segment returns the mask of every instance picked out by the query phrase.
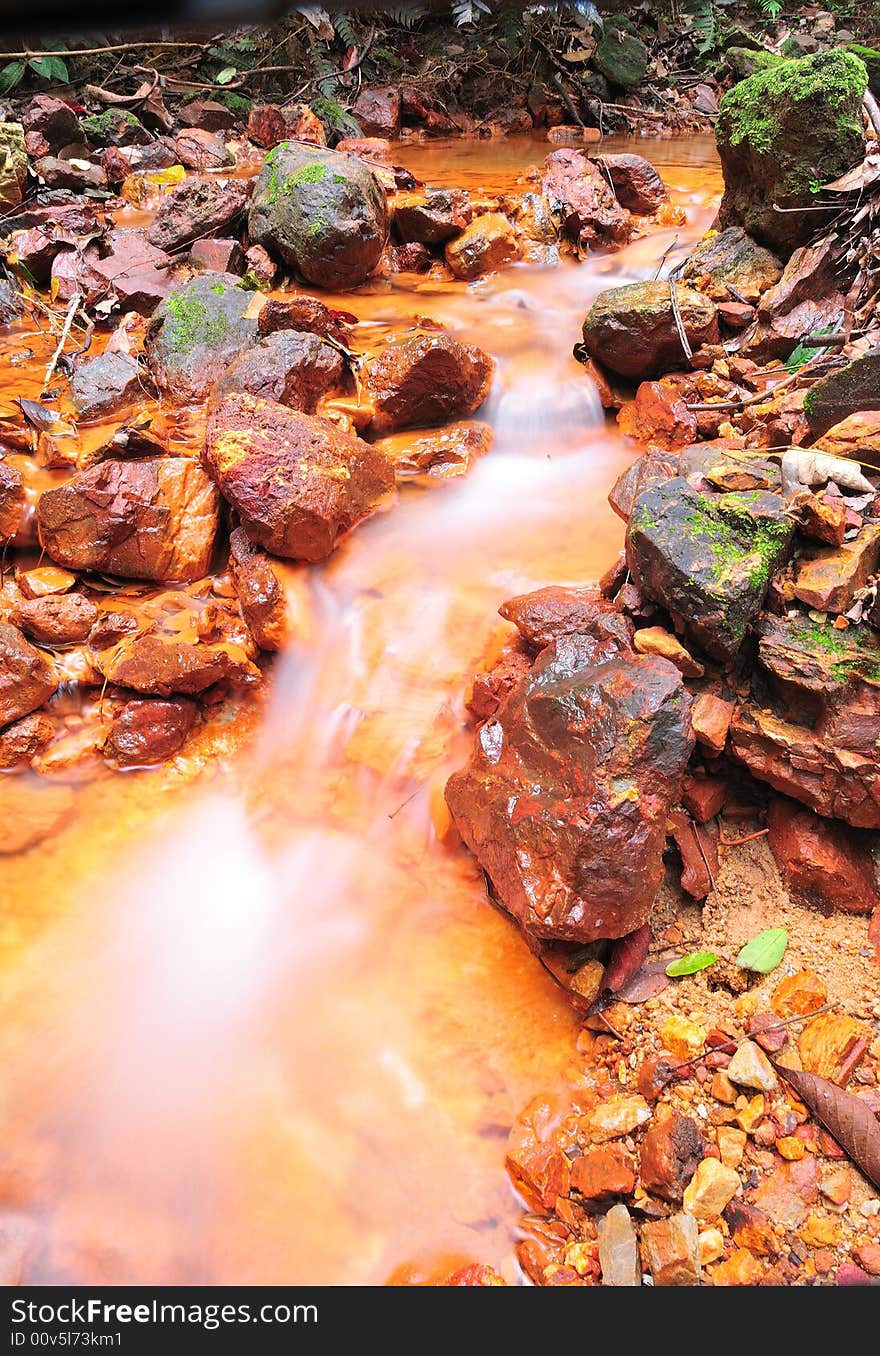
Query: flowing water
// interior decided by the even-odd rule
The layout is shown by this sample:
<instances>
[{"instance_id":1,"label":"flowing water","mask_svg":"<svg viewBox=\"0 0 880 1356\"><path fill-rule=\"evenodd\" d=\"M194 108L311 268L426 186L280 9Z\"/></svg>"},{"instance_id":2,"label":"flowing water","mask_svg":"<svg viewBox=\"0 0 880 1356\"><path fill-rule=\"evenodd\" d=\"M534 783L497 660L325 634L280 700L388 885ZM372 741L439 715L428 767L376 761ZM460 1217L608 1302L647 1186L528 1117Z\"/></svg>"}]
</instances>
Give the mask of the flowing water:
<instances>
[{"instance_id":1,"label":"flowing water","mask_svg":"<svg viewBox=\"0 0 880 1356\"><path fill-rule=\"evenodd\" d=\"M498 368L487 417L495 429L495 448L462 479L404 489L395 508L361 526L324 567L294 572L298 634L260 698L216 715L185 757L158 771L97 776L76 785L75 816L60 835L3 864L0 880L0 1060L0 1280L159 1283L370 1283L425 1281L469 1259L492 1263L513 1282L517 1203L502 1166L508 1125L531 1096L573 1076L573 1014L510 924L488 904L481 875L450 833L441 788L469 748L462 696L470 673L508 630L495 613L506 596L551 582L585 582L602 574L622 546L622 528L605 501L608 488L632 456L570 352L597 291L669 268L710 224L720 182L707 140L620 143L653 159L687 213L687 227L654 231L619 252L548 268L521 264L471 286L398 279L338 300L362 320L354 344L370 346L428 316L491 352ZM423 180L501 193L548 151L545 143L516 140L404 146L399 157Z\"/></svg>"}]
</instances>

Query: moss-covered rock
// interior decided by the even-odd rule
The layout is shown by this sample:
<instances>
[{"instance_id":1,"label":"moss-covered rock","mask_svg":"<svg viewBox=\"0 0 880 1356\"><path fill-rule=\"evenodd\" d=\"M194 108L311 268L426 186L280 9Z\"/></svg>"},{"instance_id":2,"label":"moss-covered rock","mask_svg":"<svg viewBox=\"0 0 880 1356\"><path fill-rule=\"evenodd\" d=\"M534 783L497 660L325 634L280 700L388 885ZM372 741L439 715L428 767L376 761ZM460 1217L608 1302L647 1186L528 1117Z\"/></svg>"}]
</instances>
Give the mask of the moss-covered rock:
<instances>
[{"instance_id":1,"label":"moss-covered rock","mask_svg":"<svg viewBox=\"0 0 880 1356\"><path fill-rule=\"evenodd\" d=\"M110 108L101 113L82 118L82 126L91 144L97 146L145 145L151 141L150 135L137 116L128 110L116 108Z\"/></svg>"},{"instance_id":2,"label":"moss-covered rock","mask_svg":"<svg viewBox=\"0 0 880 1356\"><path fill-rule=\"evenodd\" d=\"M250 240L265 247L271 254L296 270L309 282L325 287L346 288L362 284L376 267L388 237L389 222L384 189L365 163L355 157L287 140L274 148L267 156L255 187L249 215Z\"/></svg>"},{"instance_id":3,"label":"moss-covered rock","mask_svg":"<svg viewBox=\"0 0 880 1356\"><path fill-rule=\"evenodd\" d=\"M867 72L861 60L849 52L835 51L812 57L776 63L740 82L722 98L715 132L726 186L718 217L720 226L741 225L760 242L787 254L810 237L824 218L820 212L795 209L815 208L818 188L845 172L864 152L860 105L867 85Z\"/></svg>"},{"instance_id":4,"label":"moss-covered rock","mask_svg":"<svg viewBox=\"0 0 880 1356\"><path fill-rule=\"evenodd\" d=\"M724 62L736 82L747 78L756 72L766 70L779 65L783 58L776 54L755 48L744 47L732 47L725 51Z\"/></svg>"},{"instance_id":5,"label":"moss-covered rock","mask_svg":"<svg viewBox=\"0 0 880 1356\"><path fill-rule=\"evenodd\" d=\"M647 379L664 373L683 363L684 357L672 306L669 283L664 280L625 285L602 292L591 307L583 326L584 345L589 355L617 374L635 380ZM683 326L692 349L718 341L718 328L715 304L707 297L691 288L677 285L676 295Z\"/></svg>"},{"instance_id":6,"label":"moss-covered rock","mask_svg":"<svg viewBox=\"0 0 880 1356\"><path fill-rule=\"evenodd\" d=\"M617 14L606 19L602 37L597 47L593 60L596 69L614 85L627 89L637 88L645 78L648 59L647 49L638 37L636 28L625 15Z\"/></svg>"},{"instance_id":7,"label":"moss-covered rock","mask_svg":"<svg viewBox=\"0 0 880 1356\"><path fill-rule=\"evenodd\" d=\"M844 46L842 50L849 52L863 62L868 74L868 86L875 97L880 97L880 50L857 43L849 43Z\"/></svg>"},{"instance_id":8,"label":"moss-covered rock","mask_svg":"<svg viewBox=\"0 0 880 1356\"><path fill-rule=\"evenodd\" d=\"M181 402L201 400L239 351L257 342L257 319L248 315L252 301L252 294L240 285L241 280L233 276L206 271L199 274L174 291L160 304L150 322L147 335L146 350L151 370L159 388Z\"/></svg>"},{"instance_id":9,"label":"moss-covered rock","mask_svg":"<svg viewBox=\"0 0 880 1356\"><path fill-rule=\"evenodd\" d=\"M707 290L720 299L726 299L726 289L729 284L746 302L756 302L764 292L777 283L782 275L782 264L775 254L758 244L740 227L730 227L723 231L712 234L698 244L687 260L680 276L687 280L710 279Z\"/></svg>"}]
</instances>

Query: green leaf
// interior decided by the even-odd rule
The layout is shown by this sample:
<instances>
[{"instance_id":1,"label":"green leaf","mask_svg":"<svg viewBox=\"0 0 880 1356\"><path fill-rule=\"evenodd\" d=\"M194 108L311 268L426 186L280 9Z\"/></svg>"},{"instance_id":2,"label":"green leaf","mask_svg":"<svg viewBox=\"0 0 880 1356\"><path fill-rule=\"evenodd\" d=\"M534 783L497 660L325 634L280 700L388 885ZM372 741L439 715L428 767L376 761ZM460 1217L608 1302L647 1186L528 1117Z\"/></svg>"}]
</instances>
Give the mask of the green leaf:
<instances>
[{"instance_id":1,"label":"green leaf","mask_svg":"<svg viewBox=\"0 0 880 1356\"><path fill-rule=\"evenodd\" d=\"M226 66L216 75L215 80L218 85L226 85L230 83L232 79L236 76L238 72L236 66Z\"/></svg>"},{"instance_id":2,"label":"green leaf","mask_svg":"<svg viewBox=\"0 0 880 1356\"><path fill-rule=\"evenodd\" d=\"M20 61L13 61L4 66L0 71L0 93L7 93L16 87L23 78L25 70L25 63Z\"/></svg>"},{"instance_id":3,"label":"green leaf","mask_svg":"<svg viewBox=\"0 0 880 1356\"><path fill-rule=\"evenodd\" d=\"M668 977L677 977L690 975L707 968L719 960L719 956L711 952L694 952L678 958L666 966L665 972Z\"/></svg>"},{"instance_id":4,"label":"green leaf","mask_svg":"<svg viewBox=\"0 0 880 1356\"><path fill-rule=\"evenodd\" d=\"M762 974L768 974L779 965L787 949L788 937L786 928L777 928L763 931L749 941L740 951L735 962L741 967Z\"/></svg>"},{"instance_id":5,"label":"green leaf","mask_svg":"<svg viewBox=\"0 0 880 1356\"><path fill-rule=\"evenodd\" d=\"M31 58L28 63L32 70L43 79L52 80L68 83L69 75L66 64L61 58L53 56Z\"/></svg>"}]
</instances>

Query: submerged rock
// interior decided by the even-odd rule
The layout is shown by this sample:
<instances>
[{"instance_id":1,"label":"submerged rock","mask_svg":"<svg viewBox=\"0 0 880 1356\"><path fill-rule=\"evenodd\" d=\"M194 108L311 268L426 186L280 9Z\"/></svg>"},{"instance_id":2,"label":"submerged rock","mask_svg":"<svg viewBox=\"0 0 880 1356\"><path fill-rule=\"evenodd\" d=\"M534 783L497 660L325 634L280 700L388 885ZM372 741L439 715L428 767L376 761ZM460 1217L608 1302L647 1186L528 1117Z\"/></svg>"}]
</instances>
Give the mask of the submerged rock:
<instances>
[{"instance_id":1,"label":"submerged rock","mask_svg":"<svg viewBox=\"0 0 880 1356\"><path fill-rule=\"evenodd\" d=\"M462 343L447 332L423 335L390 344L370 363L366 373L366 386L375 411L370 429L378 435L409 427L421 427L472 414L482 405L488 396L494 371L494 361L475 345Z\"/></svg>"},{"instance_id":2,"label":"submerged rock","mask_svg":"<svg viewBox=\"0 0 880 1356\"><path fill-rule=\"evenodd\" d=\"M457 277L467 280L471 280L493 271L516 259L519 251L514 230L507 217L500 213L491 212L482 214L473 219L458 236L447 244L445 251L446 262Z\"/></svg>"},{"instance_id":3,"label":"submerged rock","mask_svg":"<svg viewBox=\"0 0 880 1356\"><path fill-rule=\"evenodd\" d=\"M727 664L735 658L749 625L757 618L773 572L783 563L795 529L780 497L763 491L712 496L699 493L685 479L677 478L645 490L634 503L627 539L627 559L633 579L644 594L663 605L710 657Z\"/></svg>"},{"instance_id":4,"label":"submerged rock","mask_svg":"<svg viewBox=\"0 0 880 1356\"><path fill-rule=\"evenodd\" d=\"M363 162L354 157L285 140L268 154L256 183L249 214L249 233L253 242L264 246L271 254L295 269L309 282L325 287L346 289L364 282L377 266L388 237L388 215L385 194L375 175Z\"/></svg>"},{"instance_id":5,"label":"submerged rock","mask_svg":"<svg viewBox=\"0 0 880 1356\"><path fill-rule=\"evenodd\" d=\"M58 686L51 665L42 652L29 643L16 627L6 623L0 623L0 727L10 724L33 712L52 696Z\"/></svg>"},{"instance_id":6,"label":"submerged rock","mask_svg":"<svg viewBox=\"0 0 880 1356\"><path fill-rule=\"evenodd\" d=\"M583 340L588 353L605 367L622 376L637 380L654 377L680 365L684 357L674 316L668 281L629 284L602 292L591 307L583 326ZM718 341L718 325L715 305L709 298L692 289L676 285L676 294L684 330L692 349Z\"/></svg>"},{"instance_id":7,"label":"submerged rock","mask_svg":"<svg viewBox=\"0 0 880 1356\"><path fill-rule=\"evenodd\" d=\"M325 420L291 410L285 406L246 395L232 395L221 401L209 420L205 459L224 496L238 513L249 538L278 556L313 561L321 560L331 553L340 537L369 514L394 487L393 469L387 458L366 443Z\"/></svg>"},{"instance_id":8,"label":"submerged rock","mask_svg":"<svg viewBox=\"0 0 880 1356\"><path fill-rule=\"evenodd\" d=\"M470 765L447 782L446 799L460 833L486 872L499 899L531 936L582 941L625 935L646 923L660 881L668 810L679 795L682 775L694 743L689 718L690 698L675 667L661 658L635 656L628 644L626 625L616 617L603 617L584 634L561 638L545 648L493 719L481 727Z\"/></svg>"},{"instance_id":9,"label":"submerged rock","mask_svg":"<svg viewBox=\"0 0 880 1356\"><path fill-rule=\"evenodd\" d=\"M816 206L815 188L839 177L865 154L860 110L867 83L866 69L860 59L845 51L830 51L817 56L775 63L735 85L722 99L715 133L726 187L717 218L721 226L740 225L761 242L786 254L808 241L824 218L815 211L792 210Z\"/></svg>"},{"instance_id":10,"label":"submerged rock","mask_svg":"<svg viewBox=\"0 0 880 1356\"><path fill-rule=\"evenodd\" d=\"M130 354L110 351L90 360L77 369L71 383L72 399L78 415L84 420L97 419L114 412L135 398L141 389L140 373L137 361Z\"/></svg>"},{"instance_id":11,"label":"submerged rock","mask_svg":"<svg viewBox=\"0 0 880 1356\"><path fill-rule=\"evenodd\" d=\"M194 277L167 297L156 310L148 327L145 349L154 378L159 389L182 403L201 401L234 357L257 340L256 308L252 304L254 295L239 285L240 280L230 275L203 272Z\"/></svg>"}]
</instances>

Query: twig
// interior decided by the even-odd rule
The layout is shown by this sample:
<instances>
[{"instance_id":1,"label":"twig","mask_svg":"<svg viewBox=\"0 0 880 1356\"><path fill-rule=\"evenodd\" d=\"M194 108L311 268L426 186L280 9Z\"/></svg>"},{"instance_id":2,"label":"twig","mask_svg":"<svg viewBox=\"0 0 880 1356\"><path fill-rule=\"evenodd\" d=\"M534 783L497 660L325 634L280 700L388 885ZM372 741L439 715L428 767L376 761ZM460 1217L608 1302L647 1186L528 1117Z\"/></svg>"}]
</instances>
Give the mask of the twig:
<instances>
[{"instance_id":1,"label":"twig","mask_svg":"<svg viewBox=\"0 0 880 1356\"><path fill-rule=\"evenodd\" d=\"M869 120L874 130L880 139L880 106L872 92L866 89L863 99L863 106L867 114Z\"/></svg>"},{"instance_id":2,"label":"twig","mask_svg":"<svg viewBox=\"0 0 880 1356\"><path fill-rule=\"evenodd\" d=\"M691 366L693 357L693 353L685 331L676 292L676 284L674 280L670 280L669 285L670 298L674 318L680 342L687 361Z\"/></svg>"},{"instance_id":3,"label":"twig","mask_svg":"<svg viewBox=\"0 0 880 1356\"><path fill-rule=\"evenodd\" d=\"M185 41L150 41L141 43L133 42L83 49L67 49L54 51L38 50L28 50L12 52L0 52L0 60L26 60L50 57L67 58L82 56L100 55L111 52L124 52L134 50L149 50L159 48L182 49L187 48L205 50L209 44L201 42Z\"/></svg>"},{"instance_id":4,"label":"twig","mask_svg":"<svg viewBox=\"0 0 880 1356\"><path fill-rule=\"evenodd\" d=\"M700 1062L712 1053L732 1053L745 1041L753 1038L748 1034L741 1038L732 1037L727 1041L709 1051L705 1050L685 1061L672 1067L671 1072L677 1072ZM839 1002L830 1002L805 1014L798 1014L785 1019L779 1019L765 1029L772 1031L805 1021L840 1006Z\"/></svg>"},{"instance_id":5,"label":"twig","mask_svg":"<svg viewBox=\"0 0 880 1356\"><path fill-rule=\"evenodd\" d=\"M58 362L71 329L76 312L82 300L80 292L75 292L70 300L58 344L46 369L42 389L44 393L48 388Z\"/></svg>"},{"instance_id":6,"label":"twig","mask_svg":"<svg viewBox=\"0 0 880 1356\"><path fill-rule=\"evenodd\" d=\"M764 828L750 834L736 839L730 840L719 838L719 847L732 847L741 845L762 837L769 833L769 828Z\"/></svg>"}]
</instances>

